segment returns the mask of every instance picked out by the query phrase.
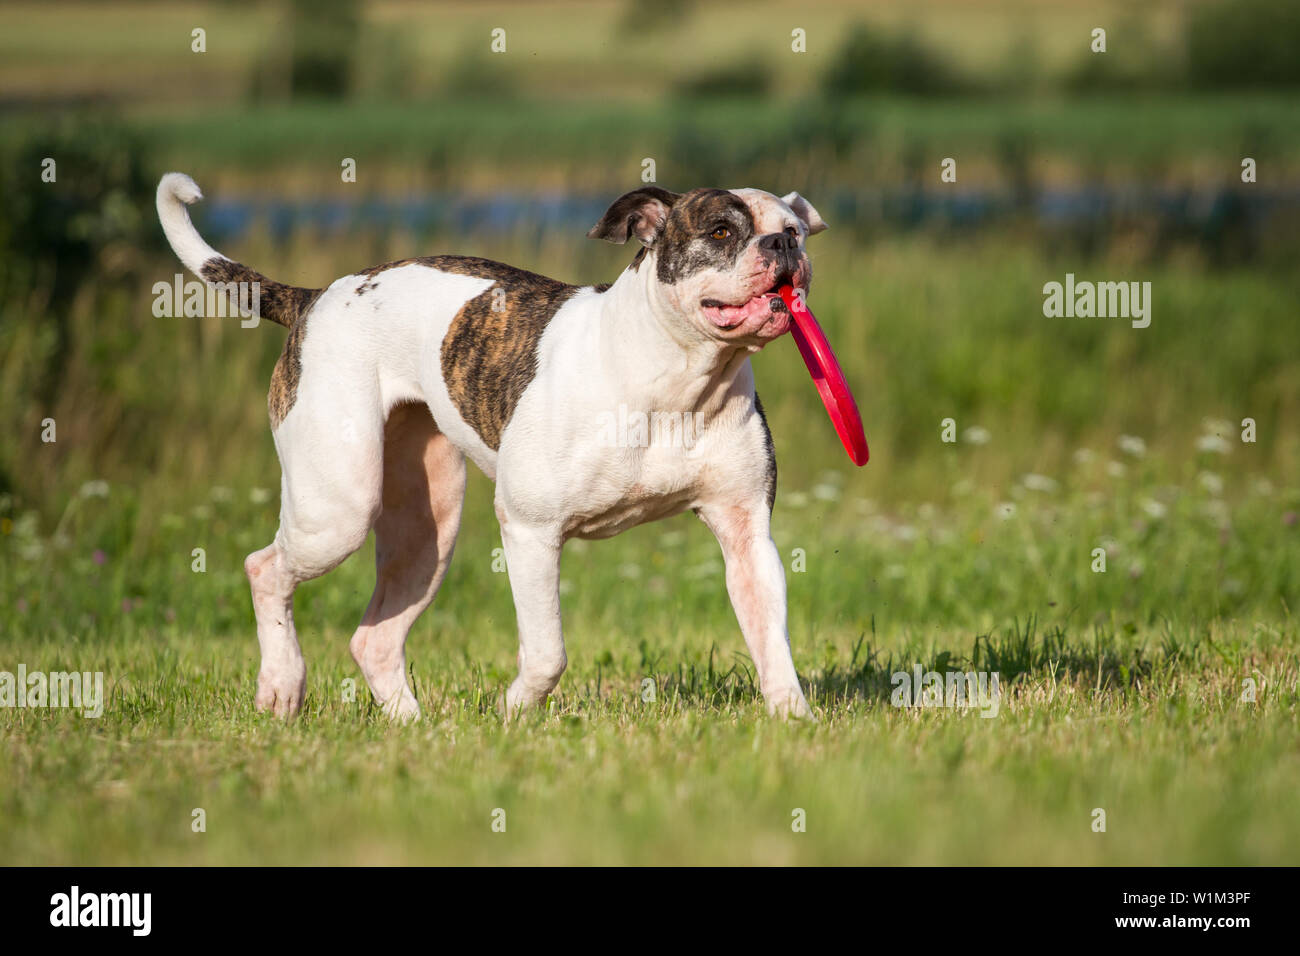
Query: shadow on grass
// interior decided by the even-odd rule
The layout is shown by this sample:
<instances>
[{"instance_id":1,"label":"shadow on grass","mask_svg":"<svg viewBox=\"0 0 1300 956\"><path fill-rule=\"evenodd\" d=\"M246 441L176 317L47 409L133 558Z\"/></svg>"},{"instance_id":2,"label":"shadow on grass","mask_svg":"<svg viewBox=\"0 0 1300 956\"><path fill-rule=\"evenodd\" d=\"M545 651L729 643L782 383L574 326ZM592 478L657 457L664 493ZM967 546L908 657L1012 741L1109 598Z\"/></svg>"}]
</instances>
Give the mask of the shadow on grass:
<instances>
[{"instance_id":1,"label":"shadow on grass","mask_svg":"<svg viewBox=\"0 0 1300 956\"><path fill-rule=\"evenodd\" d=\"M1126 688L1186 658L1190 652L1167 633L1159 650L1153 658L1143 646L1125 646L1113 631L1096 628L1090 639L1071 638L1060 625L1040 634L1035 616L1022 622L1018 620L1000 634L977 634L967 652L939 647L913 653L908 651L883 653L863 634L855 645L847 666L836 663L800 674L811 701L822 706L860 701L889 703L896 673L912 675L919 666L923 673L975 672L996 673L1004 691L1023 677L1052 677L1059 681L1084 684L1101 690ZM710 708L752 703L759 694L757 678L749 657L741 655L726 668L719 663L717 646L712 649L706 666L679 661L671 671L643 645L641 672L653 676L659 697Z\"/></svg>"},{"instance_id":2,"label":"shadow on grass","mask_svg":"<svg viewBox=\"0 0 1300 956\"><path fill-rule=\"evenodd\" d=\"M1007 689L1024 676L1050 677L1062 682L1085 683L1098 690L1126 688L1185 657L1187 652L1167 633L1157 659L1150 658L1142 646L1123 646L1114 632L1095 627L1091 640L1071 640L1064 627L1057 625L1039 635L1036 617L1031 616L1022 623L1018 620L1000 634L977 634L968 653L936 648L914 655L890 653L882 658L879 650L868 643L865 632L858 640L847 668L833 664L807 677L819 703L828 704L863 700L888 702L894 689L893 675L916 672L947 674L951 672L997 674L1002 689Z\"/></svg>"},{"instance_id":3,"label":"shadow on grass","mask_svg":"<svg viewBox=\"0 0 1300 956\"><path fill-rule=\"evenodd\" d=\"M859 702L889 704L898 674L914 675L918 667L924 674L996 674L1003 693L1020 680L1041 678L1100 691L1126 690L1171 669L1198 661L1205 641L1178 642L1168 625L1154 652L1147 643L1124 640L1114 629L1094 628L1091 637L1070 637L1061 625L1040 633L1036 616L1022 622L1018 620L1001 632L976 635L967 652L944 648L908 648L883 654L866 632L860 636L846 665L835 661L819 669L805 669L799 676L811 703L822 708ZM642 642L636 676L598 664L594 676L569 681L558 709L571 717L610 712L609 708L638 710L647 702L706 711L758 706L762 696L751 658L737 651L728 660L715 643L704 662L672 658ZM503 670L475 665L469 678L440 695L455 708L483 719L499 717L501 701L513 675ZM427 691L413 671L410 676L421 700ZM538 715L554 712L555 700ZM1209 642L1210 649L1223 656L1224 651Z\"/></svg>"}]
</instances>

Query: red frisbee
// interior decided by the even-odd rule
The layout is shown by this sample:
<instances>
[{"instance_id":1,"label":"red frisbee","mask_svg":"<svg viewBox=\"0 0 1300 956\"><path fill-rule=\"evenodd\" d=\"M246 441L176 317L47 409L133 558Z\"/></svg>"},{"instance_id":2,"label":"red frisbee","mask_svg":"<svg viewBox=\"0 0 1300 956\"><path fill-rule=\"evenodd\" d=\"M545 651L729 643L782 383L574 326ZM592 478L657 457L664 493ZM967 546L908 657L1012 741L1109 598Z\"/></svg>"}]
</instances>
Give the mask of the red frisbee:
<instances>
[{"instance_id":1,"label":"red frisbee","mask_svg":"<svg viewBox=\"0 0 1300 956\"><path fill-rule=\"evenodd\" d=\"M850 459L858 466L866 465L869 457L869 451L857 405L846 381L839 363L822 329L802 299L790 285L779 288L778 292L790 311L794 321L791 327L791 332L832 422Z\"/></svg>"}]
</instances>

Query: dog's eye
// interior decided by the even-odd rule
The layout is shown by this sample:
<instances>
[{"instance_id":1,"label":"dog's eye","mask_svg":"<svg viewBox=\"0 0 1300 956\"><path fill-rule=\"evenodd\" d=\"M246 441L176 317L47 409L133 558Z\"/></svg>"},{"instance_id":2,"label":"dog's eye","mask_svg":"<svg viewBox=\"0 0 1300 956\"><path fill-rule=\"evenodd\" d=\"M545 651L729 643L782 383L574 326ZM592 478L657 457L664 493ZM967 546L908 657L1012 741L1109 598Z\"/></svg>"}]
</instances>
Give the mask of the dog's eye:
<instances>
[{"instance_id":1,"label":"dog's eye","mask_svg":"<svg viewBox=\"0 0 1300 956\"><path fill-rule=\"evenodd\" d=\"M717 227L710 234L711 238L715 240L722 240L727 238L730 234L730 230L725 227Z\"/></svg>"},{"instance_id":2,"label":"dog's eye","mask_svg":"<svg viewBox=\"0 0 1300 956\"><path fill-rule=\"evenodd\" d=\"M797 228L793 226L787 226L785 230L786 233L797 238L799 237L799 233Z\"/></svg>"}]
</instances>

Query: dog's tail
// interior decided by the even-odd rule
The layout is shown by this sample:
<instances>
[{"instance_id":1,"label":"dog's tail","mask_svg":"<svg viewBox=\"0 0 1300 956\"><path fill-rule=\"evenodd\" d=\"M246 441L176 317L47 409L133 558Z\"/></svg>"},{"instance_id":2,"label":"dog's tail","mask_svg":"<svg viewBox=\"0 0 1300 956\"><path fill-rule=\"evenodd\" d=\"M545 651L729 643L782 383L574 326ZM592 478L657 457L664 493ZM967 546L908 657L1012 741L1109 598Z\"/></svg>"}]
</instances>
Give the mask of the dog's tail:
<instances>
[{"instance_id":1,"label":"dog's tail","mask_svg":"<svg viewBox=\"0 0 1300 956\"><path fill-rule=\"evenodd\" d=\"M250 268L223 256L206 243L192 223L186 206L203 198L199 188L192 178L182 173L168 172L161 178L157 191L156 204L161 224L171 246L183 264L219 292L224 292L239 311L267 319L290 328L309 308L323 290L290 286L271 280Z\"/></svg>"}]
</instances>

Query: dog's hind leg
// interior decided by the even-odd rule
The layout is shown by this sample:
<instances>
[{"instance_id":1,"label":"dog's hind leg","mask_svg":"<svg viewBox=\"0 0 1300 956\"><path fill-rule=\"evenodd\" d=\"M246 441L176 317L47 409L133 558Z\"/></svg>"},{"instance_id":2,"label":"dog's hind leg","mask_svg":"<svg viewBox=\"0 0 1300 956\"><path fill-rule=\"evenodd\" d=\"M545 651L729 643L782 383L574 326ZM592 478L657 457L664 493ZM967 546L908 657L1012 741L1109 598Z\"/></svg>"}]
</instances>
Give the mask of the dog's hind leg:
<instances>
[{"instance_id":1,"label":"dog's hind leg","mask_svg":"<svg viewBox=\"0 0 1300 956\"><path fill-rule=\"evenodd\" d=\"M305 691L305 663L298 643L293 620L292 595L298 582L287 566L278 539L274 543L247 556L243 565L249 581L257 624L257 635L262 657L255 703L258 710L271 711L277 716L288 717L297 713L301 706Z\"/></svg>"},{"instance_id":2,"label":"dog's hind leg","mask_svg":"<svg viewBox=\"0 0 1300 956\"><path fill-rule=\"evenodd\" d=\"M382 420L375 397L337 388L319 401L310 416L302 402L281 422L274 435L282 466L280 525L273 544L247 557L244 567L250 583L262 658L255 702L258 710L269 710L281 718L295 715L303 703L306 670L293 621L293 593L300 583L324 575L362 546L380 510L382 463Z\"/></svg>"},{"instance_id":3,"label":"dog's hind leg","mask_svg":"<svg viewBox=\"0 0 1300 956\"><path fill-rule=\"evenodd\" d=\"M397 405L389 415L384 434L382 510L376 523L376 586L367 610L349 646L375 697L389 716L402 721L419 718L420 708L406 680L404 646L410 627L433 600L449 566L459 529L466 479L464 457L437 428L427 406L421 403Z\"/></svg>"}]
</instances>

